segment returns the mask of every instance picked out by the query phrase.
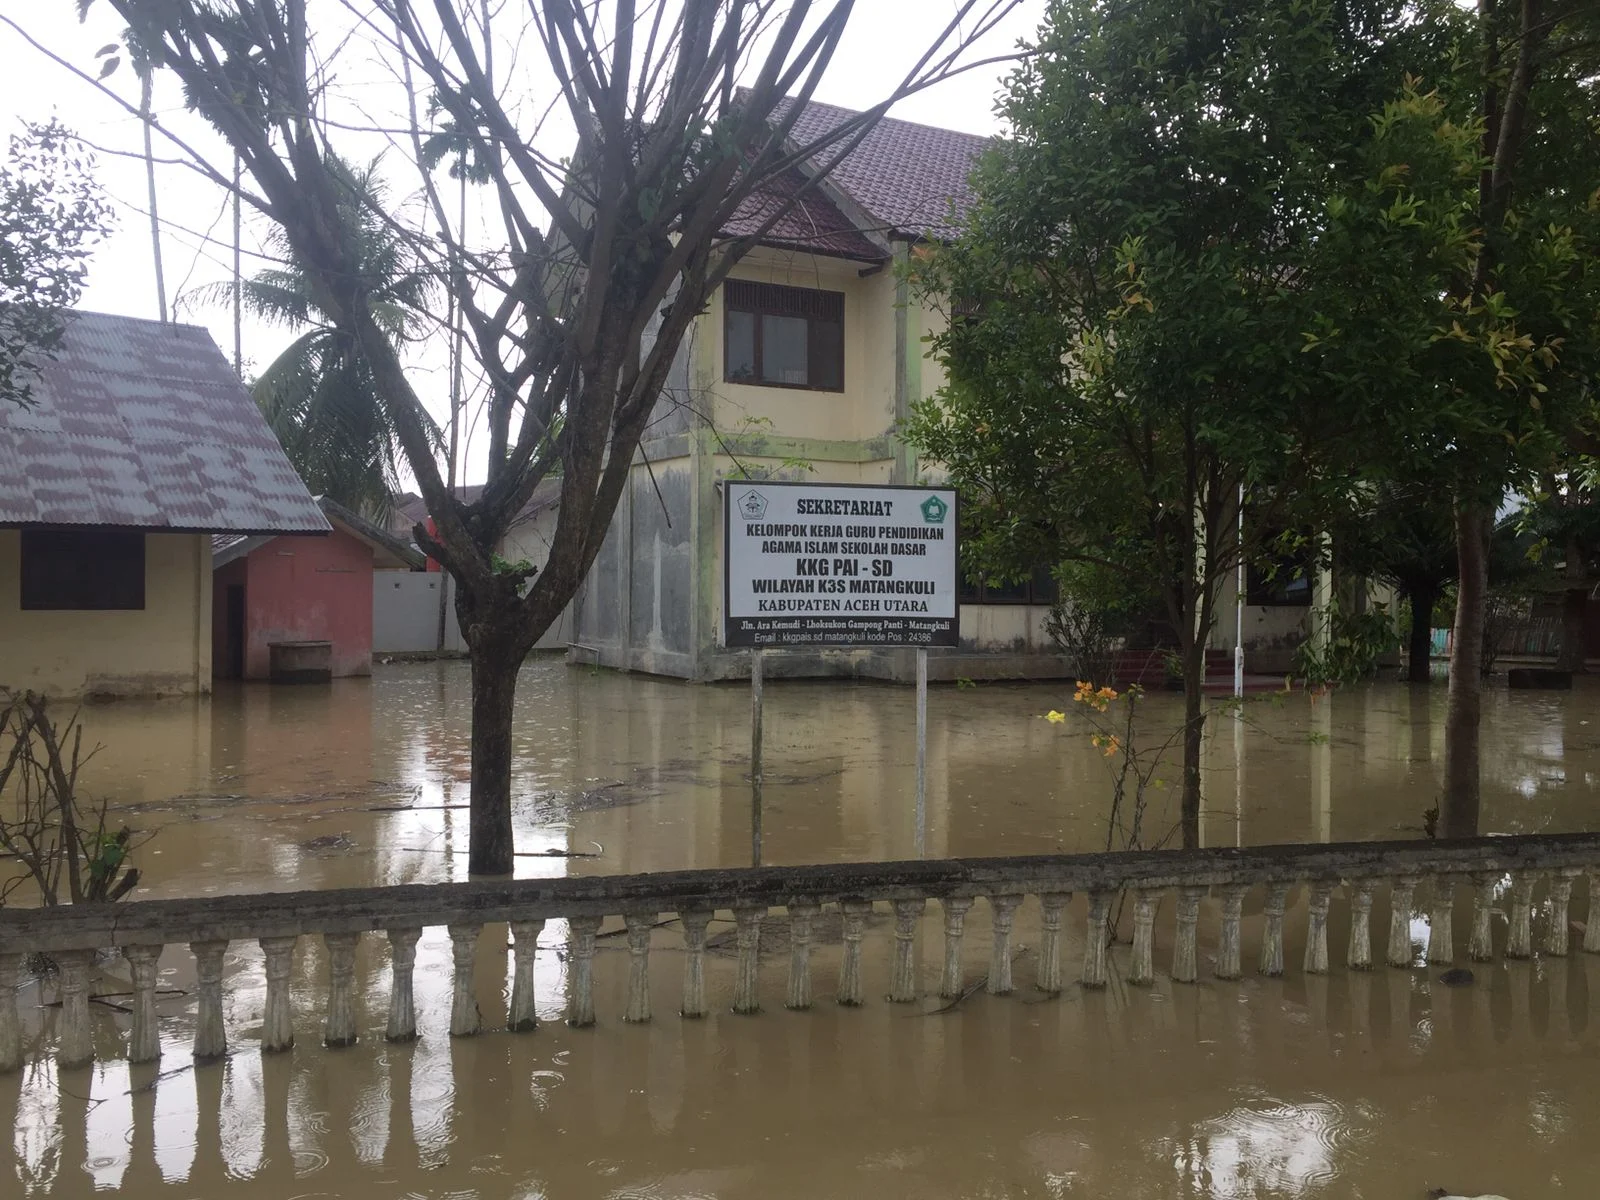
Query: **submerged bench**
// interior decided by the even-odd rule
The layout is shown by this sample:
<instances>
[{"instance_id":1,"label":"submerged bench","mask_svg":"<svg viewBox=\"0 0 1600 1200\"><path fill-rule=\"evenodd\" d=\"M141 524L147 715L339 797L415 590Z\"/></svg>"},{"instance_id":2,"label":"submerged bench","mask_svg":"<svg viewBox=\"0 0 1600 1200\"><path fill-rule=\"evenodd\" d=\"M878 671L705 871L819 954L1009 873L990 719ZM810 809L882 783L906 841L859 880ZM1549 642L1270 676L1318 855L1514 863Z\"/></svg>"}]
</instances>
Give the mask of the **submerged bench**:
<instances>
[{"instance_id":1,"label":"submerged bench","mask_svg":"<svg viewBox=\"0 0 1600 1200\"><path fill-rule=\"evenodd\" d=\"M1292 887L1307 887L1306 973L1329 971L1328 917L1336 891L1349 904L1350 930L1345 962L1354 971L1374 965L1370 915L1374 894L1387 887L1392 911L1384 959L1397 968L1413 964L1410 924L1418 885L1434 881L1427 960L1446 965L1455 961L1453 918L1457 885L1473 886L1468 958L1492 958L1491 913L1497 890L1509 881L1507 958L1530 958L1535 888L1546 878L1550 917L1542 951L1555 956L1569 953L1569 907L1575 881L1586 876L1590 908L1600 916L1600 834L1361 843L681 871L617 876L399 886L0 910L0 1070L17 1069L24 1057L15 990L24 955L44 953L59 963L61 1004L56 1053L64 1068L91 1063L90 985L96 952L119 949L130 966L134 991L127 1059L138 1064L160 1056L156 1008L157 963L166 946L188 944L198 978L194 1056L209 1061L227 1053L222 1000L223 956L231 941L257 940L263 952L266 993L261 1049L269 1053L293 1046L290 964L299 937L322 936L330 960L323 1041L337 1047L356 1041L355 953L359 937L376 930L386 934L392 960L386 1037L405 1042L417 1034L412 984L417 944L423 927L446 926L453 946L454 988L449 1032L460 1037L480 1031L472 976L481 928L507 922L514 938L509 1028L533 1029L536 940L548 919L566 920L569 934L567 1020L576 1027L595 1023L593 960L602 920L621 915L628 935L629 973L625 1022L650 1020L650 936L660 913L675 913L683 928L682 1017L707 1014L704 968L708 925L716 912L731 912L736 928L735 1012L757 1012L761 924L769 909L786 909L791 929L786 1006L802 1010L812 1005L811 953L814 924L826 905L840 911L844 945L835 1000L846 1007L865 1003L861 942L875 904L887 904L895 918L889 1001L906 1003L918 999L915 942L929 900L942 906L944 946L940 996L957 997L964 992L962 948L967 914L980 898L990 909L994 934L986 991L999 995L1013 991L1011 935L1016 913L1027 897L1038 897L1041 933L1035 983L1047 995L1063 991L1062 922L1073 893L1087 897L1085 941L1078 979L1088 989L1107 985L1110 906L1119 893L1132 901L1129 983L1154 981L1154 927L1161 897L1173 892L1176 925L1170 976L1180 984L1200 978L1197 927L1201 902L1214 893L1221 911L1213 977L1230 981L1242 976L1241 923L1246 895L1261 888L1262 932L1256 970L1267 977L1283 975L1286 901ZM1600 954L1600 920L1588 921L1582 949Z\"/></svg>"}]
</instances>

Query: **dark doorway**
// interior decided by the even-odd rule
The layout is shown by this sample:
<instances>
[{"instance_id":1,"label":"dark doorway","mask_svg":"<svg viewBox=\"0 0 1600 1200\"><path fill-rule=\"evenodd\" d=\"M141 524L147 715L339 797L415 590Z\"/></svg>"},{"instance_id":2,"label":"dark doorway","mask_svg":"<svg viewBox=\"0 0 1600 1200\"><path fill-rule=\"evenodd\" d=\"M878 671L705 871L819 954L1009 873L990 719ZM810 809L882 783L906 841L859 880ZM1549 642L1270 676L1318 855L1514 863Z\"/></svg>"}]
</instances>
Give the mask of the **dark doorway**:
<instances>
[{"instance_id":1,"label":"dark doorway","mask_svg":"<svg viewBox=\"0 0 1600 1200\"><path fill-rule=\"evenodd\" d=\"M243 679L245 672L245 626L246 620L245 587L241 585L228 585L226 593L226 629L224 678Z\"/></svg>"}]
</instances>

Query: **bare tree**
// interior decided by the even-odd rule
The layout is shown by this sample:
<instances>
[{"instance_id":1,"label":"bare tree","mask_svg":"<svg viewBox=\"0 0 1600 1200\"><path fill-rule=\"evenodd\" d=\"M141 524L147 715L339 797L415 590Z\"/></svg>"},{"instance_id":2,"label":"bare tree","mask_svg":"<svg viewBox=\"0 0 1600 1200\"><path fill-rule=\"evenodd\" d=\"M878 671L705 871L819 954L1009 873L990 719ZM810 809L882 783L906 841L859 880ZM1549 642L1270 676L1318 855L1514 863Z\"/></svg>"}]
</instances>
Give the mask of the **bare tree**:
<instances>
[{"instance_id":1,"label":"bare tree","mask_svg":"<svg viewBox=\"0 0 1600 1200\"><path fill-rule=\"evenodd\" d=\"M245 201L281 227L300 260L313 265L318 306L357 340L378 385L412 417L400 422L401 444L436 527L415 530L419 543L451 573L472 670L471 871L508 873L513 861L510 795L512 710L518 666L574 595L600 549L644 430L687 329L731 268L902 97L975 65L964 52L1005 16L1017 0L962 0L909 73L878 104L805 145L791 136L796 119L826 70L853 11L852 0L540 0L491 15L474 0L325 0L308 20L308 0L110 0L158 65L177 74L191 103L222 135L247 171ZM480 498L463 504L441 473L413 381L374 317L355 253L333 147L347 130L328 117L331 63L353 28L395 63L414 127L422 88L487 169L502 231L492 248L470 245L426 169L421 176L439 235L420 241L448 284L487 389L488 476ZM551 74L556 107L575 132L568 155L539 146L541 117L493 71L489 47L526 45ZM495 548L540 481L560 469L559 519L543 569L502 562ZM758 196L762 227L738 238L725 236L731 217ZM782 197L766 191L775 178L799 168L810 182ZM200 160L194 164L220 186L232 186L231 171Z\"/></svg>"}]
</instances>

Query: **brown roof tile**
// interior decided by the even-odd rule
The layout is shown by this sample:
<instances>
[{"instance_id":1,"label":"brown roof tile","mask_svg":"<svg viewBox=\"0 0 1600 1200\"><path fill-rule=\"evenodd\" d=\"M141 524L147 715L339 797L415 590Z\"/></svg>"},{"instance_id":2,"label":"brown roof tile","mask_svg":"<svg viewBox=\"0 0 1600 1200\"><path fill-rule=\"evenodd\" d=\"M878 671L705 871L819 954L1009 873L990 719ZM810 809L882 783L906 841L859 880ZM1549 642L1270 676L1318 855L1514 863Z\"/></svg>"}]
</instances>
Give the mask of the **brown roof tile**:
<instances>
[{"instance_id":1,"label":"brown roof tile","mask_svg":"<svg viewBox=\"0 0 1600 1200\"><path fill-rule=\"evenodd\" d=\"M207 332L201 328L74 311L55 360L45 366L34 386L31 408L0 403L0 525L86 525L233 533L326 532L329 526L250 397Z\"/></svg>"}]
</instances>

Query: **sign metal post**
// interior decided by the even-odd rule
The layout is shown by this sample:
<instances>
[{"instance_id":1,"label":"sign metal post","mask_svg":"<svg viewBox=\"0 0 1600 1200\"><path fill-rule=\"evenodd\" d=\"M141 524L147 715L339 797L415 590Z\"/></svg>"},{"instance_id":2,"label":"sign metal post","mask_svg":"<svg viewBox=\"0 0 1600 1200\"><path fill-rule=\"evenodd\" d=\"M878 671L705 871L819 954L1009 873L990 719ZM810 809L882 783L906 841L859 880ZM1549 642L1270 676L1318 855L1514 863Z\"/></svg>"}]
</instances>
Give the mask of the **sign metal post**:
<instances>
[{"instance_id":1,"label":"sign metal post","mask_svg":"<svg viewBox=\"0 0 1600 1200\"><path fill-rule=\"evenodd\" d=\"M957 600L957 501L953 490L927 487L732 480L724 482L724 577L722 645L751 649L752 712L751 761L753 864L762 863L763 656L768 649L911 649L917 650L915 828L916 854L925 855L928 648L959 645L959 608Z\"/></svg>"}]
</instances>

